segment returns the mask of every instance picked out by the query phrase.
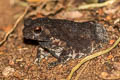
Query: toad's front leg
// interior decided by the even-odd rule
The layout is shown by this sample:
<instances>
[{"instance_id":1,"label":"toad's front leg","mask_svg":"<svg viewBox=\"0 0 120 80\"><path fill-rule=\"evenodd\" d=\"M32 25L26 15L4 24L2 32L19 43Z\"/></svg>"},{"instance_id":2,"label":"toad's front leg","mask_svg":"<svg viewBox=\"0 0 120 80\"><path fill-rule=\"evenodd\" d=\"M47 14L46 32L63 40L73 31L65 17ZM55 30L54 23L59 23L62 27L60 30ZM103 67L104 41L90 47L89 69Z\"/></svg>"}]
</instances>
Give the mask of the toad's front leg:
<instances>
[{"instance_id":1,"label":"toad's front leg","mask_svg":"<svg viewBox=\"0 0 120 80\"><path fill-rule=\"evenodd\" d=\"M49 55L49 53L44 50L44 49L39 46L38 45L36 58L34 63L39 65L41 61L44 57L46 60Z\"/></svg>"},{"instance_id":2,"label":"toad's front leg","mask_svg":"<svg viewBox=\"0 0 120 80\"><path fill-rule=\"evenodd\" d=\"M47 57L51 54L53 57L58 58L58 57L55 53L55 51L49 50L52 46L50 45L52 45L51 42L39 42L39 46L38 46L36 58L34 63L40 64L40 63L43 58L47 59Z\"/></svg>"},{"instance_id":3,"label":"toad's front leg","mask_svg":"<svg viewBox=\"0 0 120 80\"><path fill-rule=\"evenodd\" d=\"M50 63L49 64L48 66L50 67L53 67L57 65L62 63L66 63L69 59L73 58L72 54L72 50L70 49L65 49L65 47L60 47L62 46L55 45L50 42L39 42L40 45L37 50L37 54L36 58L35 63L40 64L40 62L43 58L47 58L50 54L51 55L57 59L58 60Z\"/></svg>"}]
</instances>

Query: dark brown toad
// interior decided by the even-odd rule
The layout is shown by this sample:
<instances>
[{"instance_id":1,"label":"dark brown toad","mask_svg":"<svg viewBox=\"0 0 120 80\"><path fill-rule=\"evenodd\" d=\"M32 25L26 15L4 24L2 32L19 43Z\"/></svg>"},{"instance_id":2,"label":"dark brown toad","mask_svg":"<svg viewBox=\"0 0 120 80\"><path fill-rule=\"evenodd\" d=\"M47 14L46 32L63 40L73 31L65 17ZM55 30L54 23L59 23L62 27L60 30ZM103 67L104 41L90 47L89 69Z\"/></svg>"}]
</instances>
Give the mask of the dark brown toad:
<instances>
[{"instance_id":1,"label":"dark brown toad","mask_svg":"<svg viewBox=\"0 0 120 80\"><path fill-rule=\"evenodd\" d=\"M75 22L67 20L57 19L41 18L33 19L33 20L29 18L27 19L25 19L24 24L23 34L24 38L30 40L34 40L38 42L39 44L38 50L37 53L37 61L41 61L41 59L47 57L49 53L50 54L58 60L50 64L55 65L56 65L59 63L65 62L71 59L80 58L84 56L86 56L94 51L100 44L101 43L103 43L108 40L107 35L107 33L105 29L102 25L95 22L89 21L90 22L85 22L79 23L81 22Z\"/></svg>"}]
</instances>

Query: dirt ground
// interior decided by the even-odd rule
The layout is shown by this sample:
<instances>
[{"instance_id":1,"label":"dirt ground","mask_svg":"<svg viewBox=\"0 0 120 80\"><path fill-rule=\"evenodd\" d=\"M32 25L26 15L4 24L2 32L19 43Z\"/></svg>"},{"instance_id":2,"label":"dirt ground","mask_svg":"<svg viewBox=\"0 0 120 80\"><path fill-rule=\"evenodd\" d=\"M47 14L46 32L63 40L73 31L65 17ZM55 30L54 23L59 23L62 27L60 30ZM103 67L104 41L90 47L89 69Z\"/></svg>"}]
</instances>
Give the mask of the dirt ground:
<instances>
[{"instance_id":1,"label":"dirt ground","mask_svg":"<svg viewBox=\"0 0 120 80\"><path fill-rule=\"evenodd\" d=\"M34 62L36 55L36 49L37 49L36 45L29 44L25 44L23 40L23 36L22 31L23 27L23 22L22 20L12 34L11 33L5 43L1 46L0 47L0 80L65 80L71 70L81 59L70 60L67 64L62 65L62 64L57 66L53 68L48 68L48 63L53 61L56 58L50 57L46 60L47 59L42 60L41 65L34 64ZM117 39L120 35L120 1L108 6L100 8L96 8L84 10L74 10L70 11L65 9L69 8L65 5L69 3L69 0L66 1L62 0L56 4L55 3L51 3L49 4L44 1L41 0L41 3L47 4L45 9L41 9L41 5L37 5L37 9L30 9L29 13L24 17L26 17L31 15L35 15L37 17L43 17L47 16L51 18L58 18L72 20L81 22L85 21L94 20L104 25L108 32L110 40L107 44L108 45L102 48L105 49L111 46ZM118 44L118 46L108 53L104 55L98 57L92 60L87 62L87 66L83 65L80 68L73 76L72 80L74 80L78 72L82 70L85 66L86 67L82 72L79 78L79 80L120 80L120 44ZM5 33L9 32L12 28L17 18L24 12L26 6L22 6L19 2L17 3L7 0L0 0L0 41L3 40ZM78 1L80 4L80 0L77 0L71 4L75 7L79 6L78 5ZM75 0L70 0L73 1Z\"/></svg>"}]
</instances>

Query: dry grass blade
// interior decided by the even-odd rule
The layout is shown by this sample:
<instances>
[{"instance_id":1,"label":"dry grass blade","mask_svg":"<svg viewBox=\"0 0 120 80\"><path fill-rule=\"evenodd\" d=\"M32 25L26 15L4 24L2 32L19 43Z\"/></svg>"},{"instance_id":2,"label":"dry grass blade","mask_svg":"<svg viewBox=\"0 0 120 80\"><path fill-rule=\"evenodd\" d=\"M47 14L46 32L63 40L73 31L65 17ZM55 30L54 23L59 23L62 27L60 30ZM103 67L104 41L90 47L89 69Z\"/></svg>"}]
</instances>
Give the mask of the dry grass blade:
<instances>
[{"instance_id":1,"label":"dry grass blade","mask_svg":"<svg viewBox=\"0 0 120 80\"><path fill-rule=\"evenodd\" d=\"M107 53L117 46L117 45L120 41L120 36L118 39L112 46L105 50L98 52L95 53L91 55L86 57L79 62L81 63L79 63L74 67L73 68L70 74L68 75L67 80L71 80L72 76L73 75L75 71L79 69L81 65L90 60L102 55Z\"/></svg>"},{"instance_id":2,"label":"dry grass blade","mask_svg":"<svg viewBox=\"0 0 120 80\"><path fill-rule=\"evenodd\" d=\"M89 63L88 61L83 68L81 69L83 70L80 70L75 78L75 80L78 80L83 71L85 70Z\"/></svg>"},{"instance_id":3,"label":"dry grass blade","mask_svg":"<svg viewBox=\"0 0 120 80\"><path fill-rule=\"evenodd\" d=\"M29 6L27 7L26 8L23 14L18 18L13 27L9 32L7 32L4 38L0 43L0 46L2 46L7 39L10 34L14 31L20 21L23 19L29 8Z\"/></svg>"},{"instance_id":4,"label":"dry grass blade","mask_svg":"<svg viewBox=\"0 0 120 80\"><path fill-rule=\"evenodd\" d=\"M116 0L109 0L103 3L96 3L84 5L81 5L77 8L73 8L70 10L80 10L85 9L94 8L103 7L114 3Z\"/></svg>"}]
</instances>

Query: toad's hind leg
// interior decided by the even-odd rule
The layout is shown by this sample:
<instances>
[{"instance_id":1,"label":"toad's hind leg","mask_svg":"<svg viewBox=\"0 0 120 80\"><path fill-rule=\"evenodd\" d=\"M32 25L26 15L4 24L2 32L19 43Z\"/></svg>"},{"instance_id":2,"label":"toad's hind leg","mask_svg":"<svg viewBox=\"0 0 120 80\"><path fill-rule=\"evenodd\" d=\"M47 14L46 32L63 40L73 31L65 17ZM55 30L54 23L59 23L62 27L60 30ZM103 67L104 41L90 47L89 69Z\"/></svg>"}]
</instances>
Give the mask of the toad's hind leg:
<instances>
[{"instance_id":1,"label":"toad's hind leg","mask_svg":"<svg viewBox=\"0 0 120 80\"><path fill-rule=\"evenodd\" d=\"M71 49L64 49L66 50L62 50L61 54L59 56L58 60L51 63L49 63L49 67L53 67L58 65L59 64L66 64L66 62L67 62L71 59L80 58L87 55L87 54L81 52L77 52Z\"/></svg>"},{"instance_id":2,"label":"toad's hind leg","mask_svg":"<svg viewBox=\"0 0 120 80\"><path fill-rule=\"evenodd\" d=\"M69 55L70 53L72 55L72 52L67 50L63 50L58 54L60 55L57 54L58 52L54 54L58 55L57 61L56 61L49 63L48 67L54 67L58 65L59 64L64 64L71 59L72 59L72 56Z\"/></svg>"}]
</instances>

